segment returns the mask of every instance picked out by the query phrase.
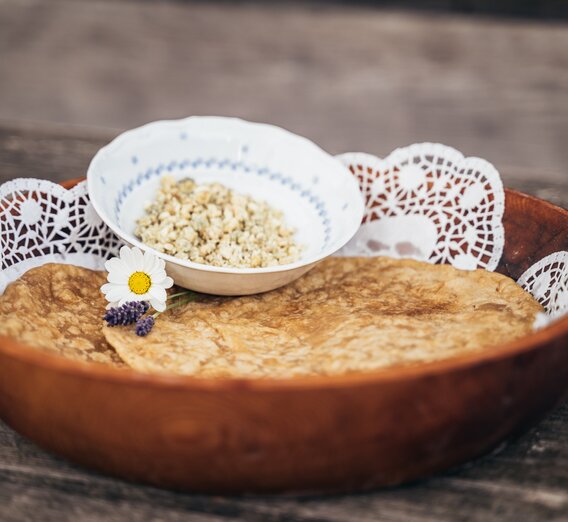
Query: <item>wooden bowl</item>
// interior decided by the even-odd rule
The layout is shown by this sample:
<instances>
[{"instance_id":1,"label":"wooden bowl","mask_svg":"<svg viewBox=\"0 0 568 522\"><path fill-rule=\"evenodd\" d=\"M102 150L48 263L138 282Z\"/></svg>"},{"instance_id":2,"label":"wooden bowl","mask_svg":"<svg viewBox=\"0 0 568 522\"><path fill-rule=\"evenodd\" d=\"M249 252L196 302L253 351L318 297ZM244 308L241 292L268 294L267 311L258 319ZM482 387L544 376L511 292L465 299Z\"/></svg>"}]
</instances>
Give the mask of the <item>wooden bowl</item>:
<instances>
[{"instance_id":1,"label":"wooden bowl","mask_svg":"<svg viewBox=\"0 0 568 522\"><path fill-rule=\"evenodd\" d=\"M124 478L170 488L214 493L331 492L361 490L410 481L456 465L487 452L508 437L532 425L564 397L568 389L568 316L548 327L522 339L475 354L432 363L344 376L298 378L287 380L194 379L189 377L150 375L79 363L31 349L7 338L0 338L0 415L11 427L45 448L78 463ZM530 265L551 252L568 248L568 212L538 199L508 189L506 196L506 245L499 271L516 278Z\"/></svg>"}]
</instances>

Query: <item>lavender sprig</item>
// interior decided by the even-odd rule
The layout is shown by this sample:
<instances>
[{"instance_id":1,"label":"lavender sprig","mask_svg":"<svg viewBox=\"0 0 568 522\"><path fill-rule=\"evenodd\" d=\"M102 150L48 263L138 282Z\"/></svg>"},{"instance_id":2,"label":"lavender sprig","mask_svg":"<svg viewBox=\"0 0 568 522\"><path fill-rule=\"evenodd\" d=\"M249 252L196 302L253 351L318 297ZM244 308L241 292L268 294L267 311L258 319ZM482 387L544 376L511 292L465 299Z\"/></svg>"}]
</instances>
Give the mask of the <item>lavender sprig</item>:
<instances>
[{"instance_id":1,"label":"lavender sprig","mask_svg":"<svg viewBox=\"0 0 568 522\"><path fill-rule=\"evenodd\" d=\"M145 301L131 301L133 302L128 302L118 307L113 307L107 310L103 318L109 326L125 326L134 323L149 310L149 304Z\"/></svg>"},{"instance_id":2,"label":"lavender sprig","mask_svg":"<svg viewBox=\"0 0 568 522\"><path fill-rule=\"evenodd\" d=\"M112 307L104 314L104 319L109 326L125 326L135 323L135 333L139 336L145 336L149 334L155 323L155 318L164 312L156 312L150 315L144 316L150 307L149 303L145 301L130 301L118 307ZM185 290L168 296L167 300L172 302L165 308L168 310L175 308L196 299L198 294L188 290Z\"/></svg>"},{"instance_id":3,"label":"lavender sprig","mask_svg":"<svg viewBox=\"0 0 568 522\"><path fill-rule=\"evenodd\" d=\"M155 318L151 315L137 320L135 330L136 335L140 336L144 336L148 335L155 323Z\"/></svg>"}]
</instances>

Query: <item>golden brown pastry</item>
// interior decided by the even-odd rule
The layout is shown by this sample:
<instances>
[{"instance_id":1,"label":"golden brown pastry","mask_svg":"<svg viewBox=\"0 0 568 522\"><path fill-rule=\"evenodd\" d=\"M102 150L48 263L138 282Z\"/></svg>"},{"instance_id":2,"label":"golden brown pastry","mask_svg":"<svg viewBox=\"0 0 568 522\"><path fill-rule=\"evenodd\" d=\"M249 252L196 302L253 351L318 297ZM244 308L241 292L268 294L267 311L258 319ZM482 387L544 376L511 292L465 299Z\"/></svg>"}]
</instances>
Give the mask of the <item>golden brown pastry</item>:
<instances>
[{"instance_id":1,"label":"golden brown pastry","mask_svg":"<svg viewBox=\"0 0 568 522\"><path fill-rule=\"evenodd\" d=\"M48 264L28 271L17 281L9 285L0 299L0 335L9 336L29 345L72 359L121 366L125 365L115 351L106 341L102 333L102 318L104 314L106 301L100 291L100 286L107 280L104 273L68 265L58 264Z\"/></svg>"},{"instance_id":2,"label":"golden brown pastry","mask_svg":"<svg viewBox=\"0 0 568 522\"><path fill-rule=\"evenodd\" d=\"M537 312L542 311L541 306L512 280L502 275L481 270L467 271L410 260L397 260L386 258L333 258L324 261L306 275L287 286L265 294L237 298L202 296L196 301L160 315L148 337L137 337L129 327L104 327L104 334L109 342L129 365L141 371L173 373L212 377L230 376L247 377L285 377L315 374L338 374L441 359L501 344L529 333Z\"/></svg>"}]
</instances>

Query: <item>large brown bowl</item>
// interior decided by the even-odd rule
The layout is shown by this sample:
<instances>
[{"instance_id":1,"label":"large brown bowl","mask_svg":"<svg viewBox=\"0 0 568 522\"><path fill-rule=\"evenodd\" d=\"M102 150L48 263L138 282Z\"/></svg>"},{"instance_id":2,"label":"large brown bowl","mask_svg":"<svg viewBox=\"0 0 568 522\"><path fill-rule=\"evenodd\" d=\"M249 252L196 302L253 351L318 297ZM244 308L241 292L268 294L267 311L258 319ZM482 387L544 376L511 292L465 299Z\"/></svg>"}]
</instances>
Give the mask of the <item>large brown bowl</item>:
<instances>
[{"instance_id":1,"label":"large brown bowl","mask_svg":"<svg viewBox=\"0 0 568 522\"><path fill-rule=\"evenodd\" d=\"M205 492L330 492L365 489L397 484L434 473L487 452L502 441L533 424L565 396L568 389L568 316L543 330L509 344L494 347L478 354L432 363L344 376L299 378L287 380L196 379L190 377L150 375L79 363L52 356L5 338L0 338L0 416L12 427L41 446L71 460L120 477L166 487ZM499 270L516 279L527 267L553 251L568 249L568 212L538 199L508 189L506 196L506 246Z\"/></svg>"}]
</instances>

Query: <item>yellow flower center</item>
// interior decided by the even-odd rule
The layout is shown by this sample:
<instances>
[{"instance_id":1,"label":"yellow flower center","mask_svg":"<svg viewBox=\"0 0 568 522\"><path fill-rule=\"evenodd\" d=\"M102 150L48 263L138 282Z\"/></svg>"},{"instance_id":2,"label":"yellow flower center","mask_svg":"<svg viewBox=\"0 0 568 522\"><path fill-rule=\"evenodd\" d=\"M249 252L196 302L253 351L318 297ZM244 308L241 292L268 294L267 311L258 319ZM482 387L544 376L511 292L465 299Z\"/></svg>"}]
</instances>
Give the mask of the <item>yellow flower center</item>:
<instances>
[{"instance_id":1,"label":"yellow flower center","mask_svg":"<svg viewBox=\"0 0 568 522\"><path fill-rule=\"evenodd\" d=\"M135 272L130 275L128 281L128 285L131 291L136 294L139 295L145 294L149 289L151 285L151 279L149 275L143 272Z\"/></svg>"}]
</instances>

